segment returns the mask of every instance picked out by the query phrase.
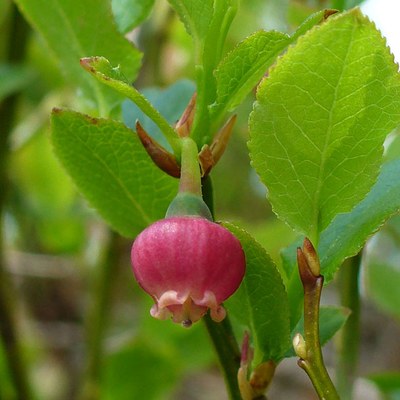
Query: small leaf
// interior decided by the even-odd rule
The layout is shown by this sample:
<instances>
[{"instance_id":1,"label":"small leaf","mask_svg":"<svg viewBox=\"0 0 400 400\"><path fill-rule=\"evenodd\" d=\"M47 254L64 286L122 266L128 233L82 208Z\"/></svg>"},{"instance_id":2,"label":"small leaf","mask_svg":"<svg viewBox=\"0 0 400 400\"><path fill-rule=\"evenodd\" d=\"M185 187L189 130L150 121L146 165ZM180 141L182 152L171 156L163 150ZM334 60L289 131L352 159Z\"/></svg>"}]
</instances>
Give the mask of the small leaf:
<instances>
[{"instance_id":1,"label":"small leaf","mask_svg":"<svg viewBox=\"0 0 400 400\"><path fill-rule=\"evenodd\" d=\"M88 97L96 100L100 109L100 115L107 115L120 96L116 96L113 92L94 81L89 79L79 64L79 59L86 56L101 55L110 59L113 64L120 65L124 75L131 81L136 77L140 65L141 55L117 30L112 17L110 0L102 0L68 1L62 0L15 0L21 11L34 28L43 35L50 48L57 57L64 72L71 83L80 87Z\"/></svg>"},{"instance_id":2,"label":"small leaf","mask_svg":"<svg viewBox=\"0 0 400 400\"><path fill-rule=\"evenodd\" d=\"M288 301L285 289L277 268L265 251L247 232L231 224L223 224L240 240L246 256L246 275L239 289L226 303L228 309L240 323L250 328L255 347L255 364L268 360L279 361L284 355L290 345L290 336L288 312Z\"/></svg>"},{"instance_id":3,"label":"small leaf","mask_svg":"<svg viewBox=\"0 0 400 400\"><path fill-rule=\"evenodd\" d=\"M362 201L349 213L338 215L321 235L318 251L321 259L321 268L327 282L329 282L338 268L346 258L356 255L363 246L368 238L380 228L389 217L400 211L400 160L395 160L385 164L376 183L371 190L367 197Z\"/></svg>"},{"instance_id":4,"label":"small leaf","mask_svg":"<svg viewBox=\"0 0 400 400\"><path fill-rule=\"evenodd\" d=\"M269 198L276 213L290 225L304 233L314 241L318 241L319 234L338 213L348 212L367 194L377 177L382 156L382 146L386 135L400 123L400 81L397 69L383 39L372 23L356 9L330 18L324 23L310 30L280 59L268 78L263 81L257 93L257 101L250 118L251 139L249 145L253 166L269 189Z\"/></svg>"},{"instance_id":5,"label":"small leaf","mask_svg":"<svg viewBox=\"0 0 400 400\"><path fill-rule=\"evenodd\" d=\"M141 23L147 18L153 7L155 0L112 0L112 10L119 30L122 34L126 34Z\"/></svg>"},{"instance_id":6,"label":"small leaf","mask_svg":"<svg viewBox=\"0 0 400 400\"><path fill-rule=\"evenodd\" d=\"M54 110L52 116L52 141L56 154L80 190L90 203L115 230L128 237L133 237L152 222L164 216L168 205L176 193L177 189L177 182L159 170L152 162L143 148L135 133L124 125L114 121L93 118L72 111Z\"/></svg>"},{"instance_id":7,"label":"small leaf","mask_svg":"<svg viewBox=\"0 0 400 400\"><path fill-rule=\"evenodd\" d=\"M319 320L320 328L320 340L321 346L325 345L343 326L347 320L350 314L350 312L347 308L331 306L321 306L320 311L320 316ZM300 333L304 336L304 320L302 317L292 332L292 339L296 333ZM296 356L293 348L291 348L286 355L286 357L292 357Z\"/></svg>"},{"instance_id":8,"label":"small leaf","mask_svg":"<svg viewBox=\"0 0 400 400\"><path fill-rule=\"evenodd\" d=\"M174 130L154 106L136 89L128 82L119 67L113 67L107 59L103 57L91 57L81 59L81 66L85 69L101 82L127 97L135 103L145 115L147 115L158 127L162 131L175 153L175 154L179 154L180 148L178 141L178 137Z\"/></svg>"},{"instance_id":9,"label":"small leaf","mask_svg":"<svg viewBox=\"0 0 400 400\"><path fill-rule=\"evenodd\" d=\"M246 95L251 91L267 72L269 68L280 54L285 50L288 45L294 42L302 35L318 23L324 20L327 11L323 10L313 14L303 22L292 36L276 31L257 31L241 42L222 60L215 72L217 88L217 99L215 104L211 106L213 114L222 114L227 111L231 111L242 102Z\"/></svg>"},{"instance_id":10,"label":"small leaf","mask_svg":"<svg viewBox=\"0 0 400 400\"><path fill-rule=\"evenodd\" d=\"M223 106L224 110L230 111L243 101L244 97L251 91L266 72L269 66L274 62L276 58L287 46L290 42L290 37L286 34L274 31L258 31L247 38L236 46L222 61L219 65L215 73L217 85L217 97L216 104L212 106L212 112L217 113Z\"/></svg>"}]
</instances>

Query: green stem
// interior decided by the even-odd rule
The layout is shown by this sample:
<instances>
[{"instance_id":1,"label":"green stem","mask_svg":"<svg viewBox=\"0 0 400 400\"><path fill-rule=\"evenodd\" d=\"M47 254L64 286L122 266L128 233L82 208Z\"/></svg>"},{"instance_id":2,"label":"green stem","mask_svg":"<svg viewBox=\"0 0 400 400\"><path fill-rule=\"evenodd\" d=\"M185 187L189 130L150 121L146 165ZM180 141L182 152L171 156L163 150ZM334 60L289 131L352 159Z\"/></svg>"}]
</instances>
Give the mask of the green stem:
<instances>
[{"instance_id":1,"label":"green stem","mask_svg":"<svg viewBox=\"0 0 400 400\"><path fill-rule=\"evenodd\" d=\"M203 319L204 322L209 335L212 341L222 369L225 381L229 394L231 400L241 400L240 392L237 379L237 375L240 365L241 354L228 316L221 322L217 323L212 320L208 314ZM209 176L203 180L203 198L214 217L213 195L211 179Z\"/></svg>"},{"instance_id":2,"label":"green stem","mask_svg":"<svg viewBox=\"0 0 400 400\"><path fill-rule=\"evenodd\" d=\"M303 248L297 248L297 260L299 273L304 292L304 338L299 334L296 335L293 343L297 354L299 357L298 364L308 375L320 399L327 400L339 400L339 397L324 364L320 342L319 327L319 319L320 301L324 278L320 273L320 263L319 258L314 246L308 238L304 238Z\"/></svg>"},{"instance_id":3,"label":"green stem","mask_svg":"<svg viewBox=\"0 0 400 400\"><path fill-rule=\"evenodd\" d=\"M227 316L222 322L217 323L212 320L208 314L203 319L209 335L212 341L220 363L229 395L231 400L241 400L241 397L237 379L237 375L240 364L240 354L238 346L232 330L232 327Z\"/></svg>"},{"instance_id":4,"label":"green stem","mask_svg":"<svg viewBox=\"0 0 400 400\"><path fill-rule=\"evenodd\" d=\"M352 400L353 385L356 374L358 359L360 328L360 306L359 283L359 277L361 256L357 255L349 260L341 269L339 278L341 294L341 302L342 306L349 308L351 313L341 332L338 345L337 383L338 389L342 400Z\"/></svg>"},{"instance_id":5,"label":"green stem","mask_svg":"<svg viewBox=\"0 0 400 400\"><path fill-rule=\"evenodd\" d=\"M110 307L110 300L113 278L117 263L119 251L119 238L117 234L112 233L108 249L103 263L98 265L99 269L97 272L97 279L94 283L93 292L93 300L87 322L87 362L81 400L97 400L101 398L100 393L100 378L103 353L103 342L105 329L109 315Z\"/></svg>"},{"instance_id":6,"label":"green stem","mask_svg":"<svg viewBox=\"0 0 400 400\"><path fill-rule=\"evenodd\" d=\"M187 137L181 139L182 144L181 153L181 174L179 188L180 193L187 192L198 196L202 195L201 183L201 179L200 168L198 158L198 149L196 144L191 138Z\"/></svg>"},{"instance_id":7,"label":"green stem","mask_svg":"<svg viewBox=\"0 0 400 400\"><path fill-rule=\"evenodd\" d=\"M323 359L319 336L319 314L320 300L323 284L323 276L319 275L312 283L304 283L304 329L306 348L307 355L305 359L301 358L298 362L300 367L304 369L309 376L320 399L329 400L338 400L339 397L326 369Z\"/></svg>"},{"instance_id":8,"label":"green stem","mask_svg":"<svg viewBox=\"0 0 400 400\"><path fill-rule=\"evenodd\" d=\"M33 398L28 377L27 365L24 359L23 353L20 342L15 309L13 288L8 275L5 270L4 249L4 240L2 234L3 219L4 211L8 189L8 182L7 171L9 152L9 140L15 118L18 97L17 93L4 99L0 106L0 119L1 123L0 144L0 258L0 333L12 381L14 385L17 400L29 400ZM14 4L10 11L8 39L6 54L6 62L11 63L20 63L24 58L29 28Z\"/></svg>"}]
</instances>

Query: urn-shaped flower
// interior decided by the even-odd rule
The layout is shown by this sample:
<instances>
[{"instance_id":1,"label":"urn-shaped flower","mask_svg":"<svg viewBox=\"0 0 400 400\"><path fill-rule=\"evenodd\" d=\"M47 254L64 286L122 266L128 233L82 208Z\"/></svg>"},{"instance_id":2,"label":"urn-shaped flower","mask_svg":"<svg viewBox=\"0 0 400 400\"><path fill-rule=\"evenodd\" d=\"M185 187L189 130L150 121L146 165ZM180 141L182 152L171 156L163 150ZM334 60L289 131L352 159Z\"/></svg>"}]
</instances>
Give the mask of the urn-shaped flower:
<instances>
[{"instance_id":1,"label":"urn-shaped flower","mask_svg":"<svg viewBox=\"0 0 400 400\"><path fill-rule=\"evenodd\" d=\"M164 219L156 222L148 227L138 236L133 245L131 255L134 275L140 286L151 295L155 302L151 310L151 315L157 318L164 319L172 316L173 321L188 326L197 321L209 310L211 318L216 321L220 321L224 318L226 313L221 303L234 293L242 281L245 271L245 257L240 242L232 233L222 226L205 218L193 216L179 216Z\"/></svg>"}]
</instances>

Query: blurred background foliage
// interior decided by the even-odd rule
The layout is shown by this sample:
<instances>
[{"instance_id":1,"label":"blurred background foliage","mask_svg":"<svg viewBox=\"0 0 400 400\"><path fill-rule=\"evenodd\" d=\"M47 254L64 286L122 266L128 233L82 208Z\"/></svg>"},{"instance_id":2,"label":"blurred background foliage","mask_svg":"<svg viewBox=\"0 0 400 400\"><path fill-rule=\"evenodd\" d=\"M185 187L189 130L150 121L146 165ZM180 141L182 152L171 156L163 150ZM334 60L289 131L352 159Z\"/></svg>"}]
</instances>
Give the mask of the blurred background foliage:
<instances>
[{"instance_id":1,"label":"blurred background foliage","mask_svg":"<svg viewBox=\"0 0 400 400\"><path fill-rule=\"evenodd\" d=\"M0 264L1 295L12 308L11 321L0 308L1 340L0 345L0 399L7 399L146 399L227 399L208 337L202 323L186 330L167 322L163 323L149 318L150 301L135 284L130 267L130 242L111 233L78 193L54 156L48 139L50 110L55 105L92 113L92 107L60 69L60 64L41 36L30 27L11 0L0 0L0 203L2 219L2 244ZM112 7L119 31L132 40L143 53L142 68L135 84L174 122L183 110L194 89L194 64L191 40L166 1L112 0ZM362 278L363 309L360 377L372 374L371 380L387 399L399 399L400 388L399 373L386 374L381 371L400 369L400 343L394 337L400 333L400 218L395 216L370 241L364 252ZM230 146L213 175L217 219L234 221L243 226L261 242L276 262L280 263L280 250L296 240L296 234L275 218L265 197L267 192L250 166L247 150L247 120L254 98L254 93L237 109L238 119ZM239 41L257 29L275 29L290 33L311 13L322 8L350 8L361 1L285 0L243 0L228 37L227 52ZM294 365L284 365L272 390L272 398L313 398L312 389ZM132 128L137 111L131 103L125 101L120 114L115 116ZM387 151L388 160L400 157L399 136L394 133ZM8 359L7 354L22 355L23 370ZM326 292L330 302L338 302L335 284ZM16 326L17 338L9 331L8 326ZM15 384L14 374L21 374L22 380ZM367 398L375 393L369 386ZM335 360L327 357L331 367Z\"/></svg>"}]
</instances>

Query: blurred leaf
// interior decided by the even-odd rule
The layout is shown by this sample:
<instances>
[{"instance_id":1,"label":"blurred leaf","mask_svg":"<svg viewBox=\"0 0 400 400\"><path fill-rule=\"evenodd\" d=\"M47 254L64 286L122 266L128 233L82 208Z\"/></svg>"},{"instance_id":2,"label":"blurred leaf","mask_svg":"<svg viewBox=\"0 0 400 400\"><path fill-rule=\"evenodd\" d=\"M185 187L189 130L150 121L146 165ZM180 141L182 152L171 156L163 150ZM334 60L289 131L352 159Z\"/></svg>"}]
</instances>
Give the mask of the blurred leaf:
<instances>
[{"instance_id":1,"label":"blurred leaf","mask_svg":"<svg viewBox=\"0 0 400 400\"><path fill-rule=\"evenodd\" d=\"M0 100L1 102L4 98L21 90L33 80L34 74L33 70L31 68L19 65L8 65L2 64L0 67Z\"/></svg>"},{"instance_id":2,"label":"blurred leaf","mask_svg":"<svg viewBox=\"0 0 400 400\"><path fill-rule=\"evenodd\" d=\"M321 259L321 269L327 283L331 280L337 269L346 258L356 255L363 246L368 238L379 229L388 218L400 210L400 159L384 164L384 165L377 181L369 193L351 212L338 215L321 235L318 251Z\"/></svg>"},{"instance_id":3,"label":"blurred leaf","mask_svg":"<svg viewBox=\"0 0 400 400\"><path fill-rule=\"evenodd\" d=\"M127 97L135 103L145 115L147 115L158 127L163 133L176 154L179 154L180 145L178 143L178 137L174 130L154 106L136 89L128 82L119 67L113 67L107 59L103 57L92 57L81 60L81 65L97 79L101 82Z\"/></svg>"},{"instance_id":4,"label":"blurred leaf","mask_svg":"<svg viewBox=\"0 0 400 400\"><path fill-rule=\"evenodd\" d=\"M377 260L367 262L369 263L365 270L368 294L375 302L380 307L385 311L395 316L400 320L400 295L399 291L400 283L400 272L399 265L392 265L388 263L380 262Z\"/></svg>"},{"instance_id":5,"label":"blurred leaf","mask_svg":"<svg viewBox=\"0 0 400 400\"><path fill-rule=\"evenodd\" d=\"M321 346L325 345L343 326L347 320L351 312L347 308L331 306L320 306L320 316L319 320L320 326L320 338ZM302 317L292 332L292 339L296 333L301 333L304 337L304 319ZM292 346L286 355L286 357L292 357L296 356L296 355Z\"/></svg>"},{"instance_id":6,"label":"blurred leaf","mask_svg":"<svg viewBox=\"0 0 400 400\"><path fill-rule=\"evenodd\" d=\"M385 400L400 400L400 372L394 371L392 372L385 372L377 374L369 375L367 378L375 384L380 390L380 391L386 395Z\"/></svg>"},{"instance_id":7,"label":"blurred leaf","mask_svg":"<svg viewBox=\"0 0 400 400\"><path fill-rule=\"evenodd\" d=\"M255 225L253 224L247 224L246 230L260 243L275 262L280 272L282 278L286 287L288 276L288 271L281 261L282 261L280 255L282 248L286 246L298 236L284 223L278 219L268 219L263 223Z\"/></svg>"},{"instance_id":8,"label":"blurred leaf","mask_svg":"<svg viewBox=\"0 0 400 400\"><path fill-rule=\"evenodd\" d=\"M110 110L121 98L95 81L89 78L79 65L79 59L86 56L102 55L110 59L113 64L119 65L125 76L131 81L136 77L140 63L141 55L128 40L118 33L112 17L110 1L106 0L89 0L83 1L61 0L54 0L50 2L46 0L15 0L24 15L34 28L42 34L51 49L57 57L61 66L70 82L80 87L88 98L94 99L100 109L100 115L108 115Z\"/></svg>"},{"instance_id":9,"label":"blurred leaf","mask_svg":"<svg viewBox=\"0 0 400 400\"><path fill-rule=\"evenodd\" d=\"M50 252L69 252L80 248L83 244L84 230L84 223L81 210L77 204L77 193L57 161L51 148L48 138L43 131L40 131L24 146L12 154L10 172L13 184L13 194L14 198L12 202L13 211L20 224L20 229L26 229L31 236L34 231L35 239L40 241L40 248ZM27 231L21 233L27 235Z\"/></svg>"},{"instance_id":10,"label":"blurred leaf","mask_svg":"<svg viewBox=\"0 0 400 400\"><path fill-rule=\"evenodd\" d=\"M195 86L193 82L188 80L180 80L165 89L153 87L142 89L142 94L149 100L170 125L175 124L181 116L195 91ZM132 129L135 129L136 120L139 120L144 129L161 144L166 148L170 148L168 143L155 123L145 114L140 109L136 104L127 99L122 105L123 117L125 124Z\"/></svg>"},{"instance_id":11,"label":"blurred leaf","mask_svg":"<svg viewBox=\"0 0 400 400\"><path fill-rule=\"evenodd\" d=\"M119 30L122 34L126 34L141 23L147 18L151 11L153 7L155 0L112 0L112 10Z\"/></svg>"},{"instance_id":12,"label":"blurred leaf","mask_svg":"<svg viewBox=\"0 0 400 400\"><path fill-rule=\"evenodd\" d=\"M115 121L92 118L75 112L57 109L53 111L52 120L52 140L55 152L78 187L92 205L98 210L100 214L115 230L128 237L134 237L137 233L155 220L163 217L170 201L177 192L177 182L160 171L151 161L135 133L124 125Z\"/></svg>"},{"instance_id":13,"label":"blurred leaf","mask_svg":"<svg viewBox=\"0 0 400 400\"><path fill-rule=\"evenodd\" d=\"M116 400L149 399L153 400L158 399L164 399L167 393L173 389L180 376L180 364L175 362L173 349L169 352L162 352L160 348L145 340L135 342L108 356L105 360L104 365L102 389L103 394L105 400Z\"/></svg>"},{"instance_id":14,"label":"blurred leaf","mask_svg":"<svg viewBox=\"0 0 400 400\"><path fill-rule=\"evenodd\" d=\"M254 240L247 232L231 224L223 223L240 241L246 256L246 275L239 289L226 303L228 309L240 323L249 327L254 341L255 353L254 364L267 360L279 361L284 355L290 345L290 335L288 314L289 312L287 295L280 275L276 267L261 245Z\"/></svg>"},{"instance_id":15,"label":"blurred leaf","mask_svg":"<svg viewBox=\"0 0 400 400\"><path fill-rule=\"evenodd\" d=\"M11 0L0 0L0 25L3 24L3 23L5 19L8 15L8 12L10 8L11 2Z\"/></svg>"},{"instance_id":16,"label":"blurred leaf","mask_svg":"<svg viewBox=\"0 0 400 400\"><path fill-rule=\"evenodd\" d=\"M347 212L365 196L376 179L382 155L382 145L386 135L400 123L400 82L396 66L383 38L372 23L357 9L329 18L325 23L312 29L298 40L279 61L269 76L260 85L254 110L250 118L251 139L249 145L253 165L269 189L269 198L277 215L293 227L305 233L314 241L318 240L318 235L338 213Z\"/></svg>"},{"instance_id":17,"label":"blurred leaf","mask_svg":"<svg viewBox=\"0 0 400 400\"><path fill-rule=\"evenodd\" d=\"M400 320L400 293L399 289L400 281L400 215L398 214L390 219L383 228L370 240L364 253L363 262L363 274L367 294L381 309Z\"/></svg>"}]
</instances>

